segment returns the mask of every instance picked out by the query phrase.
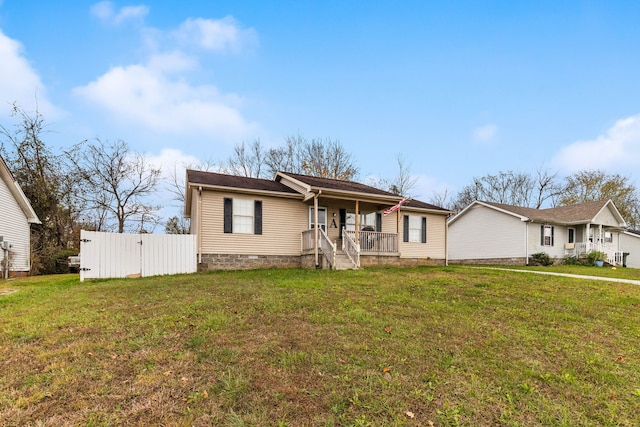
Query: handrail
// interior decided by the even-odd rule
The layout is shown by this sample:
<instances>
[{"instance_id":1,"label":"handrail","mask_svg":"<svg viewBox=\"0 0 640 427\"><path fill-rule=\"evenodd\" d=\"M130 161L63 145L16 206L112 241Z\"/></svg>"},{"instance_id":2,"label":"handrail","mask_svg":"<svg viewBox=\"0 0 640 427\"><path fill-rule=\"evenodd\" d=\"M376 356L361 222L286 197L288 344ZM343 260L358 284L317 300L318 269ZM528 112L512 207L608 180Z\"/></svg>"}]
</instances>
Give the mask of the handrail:
<instances>
[{"instance_id":1,"label":"handrail","mask_svg":"<svg viewBox=\"0 0 640 427\"><path fill-rule=\"evenodd\" d=\"M331 269L336 269L336 247L335 243L331 242L329 238L324 229L320 228L319 230L319 245L321 249L323 254L327 259L331 265Z\"/></svg>"},{"instance_id":2,"label":"handrail","mask_svg":"<svg viewBox=\"0 0 640 427\"><path fill-rule=\"evenodd\" d=\"M579 242L575 244L575 252L576 256L583 254L587 254L592 251L599 251L605 253L607 257L607 263L614 265L623 265L622 261L623 257L621 251L617 251L611 248L606 246L599 243L589 242Z\"/></svg>"},{"instance_id":3,"label":"handrail","mask_svg":"<svg viewBox=\"0 0 640 427\"><path fill-rule=\"evenodd\" d=\"M354 238L350 236L352 233L355 237L355 232L349 232L343 227L342 240L342 248L345 253L355 266L358 268L360 267L360 245L356 243Z\"/></svg>"}]
</instances>

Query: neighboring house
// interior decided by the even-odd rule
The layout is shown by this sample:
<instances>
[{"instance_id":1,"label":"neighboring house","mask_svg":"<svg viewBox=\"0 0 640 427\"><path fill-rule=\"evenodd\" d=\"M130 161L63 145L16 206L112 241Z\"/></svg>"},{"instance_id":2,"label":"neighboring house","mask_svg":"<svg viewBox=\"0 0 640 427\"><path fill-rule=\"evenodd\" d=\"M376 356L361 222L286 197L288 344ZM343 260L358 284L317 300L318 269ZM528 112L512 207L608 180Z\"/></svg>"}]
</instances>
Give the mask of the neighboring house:
<instances>
[{"instance_id":1,"label":"neighboring house","mask_svg":"<svg viewBox=\"0 0 640 427\"><path fill-rule=\"evenodd\" d=\"M624 251L627 255L625 261L626 266L632 268L640 268L640 231L632 231L628 230L620 234L620 246Z\"/></svg>"},{"instance_id":2,"label":"neighboring house","mask_svg":"<svg viewBox=\"0 0 640 427\"><path fill-rule=\"evenodd\" d=\"M4 159L0 155L0 270L5 277L27 275L30 270L30 223L41 224L29 201L5 163Z\"/></svg>"},{"instance_id":3,"label":"neighboring house","mask_svg":"<svg viewBox=\"0 0 640 427\"><path fill-rule=\"evenodd\" d=\"M532 254L544 252L556 259L585 254L593 250L606 252L608 262L614 265L622 265L624 248L621 236L625 233L626 224L612 200L604 200L567 206L545 209L534 209L481 201L473 202L449 221L449 261L454 263L497 264L526 265Z\"/></svg>"},{"instance_id":4,"label":"neighboring house","mask_svg":"<svg viewBox=\"0 0 640 427\"><path fill-rule=\"evenodd\" d=\"M425 203L410 199L389 215L384 215L384 211L398 204L402 197L359 183L278 172L273 180L259 179L188 170L185 215L191 219L191 234L197 234L198 261L201 270L275 267L354 268L373 265L445 264L447 249L447 219L450 211Z\"/></svg>"}]
</instances>

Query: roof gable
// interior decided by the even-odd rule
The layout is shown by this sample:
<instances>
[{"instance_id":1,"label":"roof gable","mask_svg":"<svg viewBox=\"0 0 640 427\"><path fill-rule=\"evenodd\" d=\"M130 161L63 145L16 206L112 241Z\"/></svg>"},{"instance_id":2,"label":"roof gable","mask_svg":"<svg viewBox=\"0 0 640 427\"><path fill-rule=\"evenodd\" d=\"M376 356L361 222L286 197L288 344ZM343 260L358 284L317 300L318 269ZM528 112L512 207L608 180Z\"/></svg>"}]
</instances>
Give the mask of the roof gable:
<instances>
[{"instance_id":1,"label":"roof gable","mask_svg":"<svg viewBox=\"0 0 640 427\"><path fill-rule=\"evenodd\" d=\"M601 200L572 205L543 209L539 209L502 204L493 202L475 201L456 216L462 214L470 207L476 204L481 204L488 207L518 216L525 220L566 225L583 224L594 222L599 215L606 209L610 209L611 213L620 227L625 227L626 223L611 200Z\"/></svg>"}]
</instances>

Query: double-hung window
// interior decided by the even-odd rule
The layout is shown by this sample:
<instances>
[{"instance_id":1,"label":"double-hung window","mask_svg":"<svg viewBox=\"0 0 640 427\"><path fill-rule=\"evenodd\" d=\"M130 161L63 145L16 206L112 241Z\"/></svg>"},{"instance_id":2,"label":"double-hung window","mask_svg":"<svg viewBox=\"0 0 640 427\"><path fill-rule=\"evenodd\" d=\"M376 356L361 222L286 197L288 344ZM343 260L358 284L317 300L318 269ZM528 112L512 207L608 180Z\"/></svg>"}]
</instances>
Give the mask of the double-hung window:
<instances>
[{"instance_id":1,"label":"double-hung window","mask_svg":"<svg viewBox=\"0 0 640 427\"><path fill-rule=\"evenodd\" d=\"M549 225L542 225L541 228L541 246L553 246L554 244L554 227Z\"/></svg>"},{"instance_id":2,"label":"double-hung window","mask_svg":"<svg viewBox=\"0 0 640 427\"><path fill-rule=\"evenodd\" d=\"M262 201L258 200L245 199L241 198L224 198L224 233L255 234L262 234Z\"/></svg>"},{"instance_id":3,"label":"double-hung window","mask_svg":"<svg viewBox=\"0 0 640 427\"><path fill-rule=\"evenodd\" d=\"M408 242L427 243L427 219L428 218L414 215L404 215L403 220L403 242Z\"/></svg>"}]
</instances>

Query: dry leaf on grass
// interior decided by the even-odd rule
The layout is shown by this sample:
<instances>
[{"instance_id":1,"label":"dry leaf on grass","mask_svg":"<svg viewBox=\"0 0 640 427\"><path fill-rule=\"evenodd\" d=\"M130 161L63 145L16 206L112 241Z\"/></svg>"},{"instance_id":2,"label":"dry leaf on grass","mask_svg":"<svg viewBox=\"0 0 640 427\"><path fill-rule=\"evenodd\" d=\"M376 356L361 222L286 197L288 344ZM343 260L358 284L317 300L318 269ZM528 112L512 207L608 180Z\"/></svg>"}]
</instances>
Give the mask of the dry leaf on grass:
<instances>
[{"instance_id":1,"label":"dry leaf on grass","mask_svg":"<svg viewBox=\"0 0 640 427\"><path fill-rule=\"evenodd\" d=\"M415 417L414 413L410 411L406 411L406 413L405 413L407 417L413 419Z\"/></svg>"},{"instance_id":2,"label":"dry leaf on grass","mask_svg":"<svg viewBox=\"0 0 640 427\"><path fill-rule=\"evenodd\" d=\"M384 329L386 333L390 334L391 332L391 328L388 324Z\"/></svg>"}]
</instances>

